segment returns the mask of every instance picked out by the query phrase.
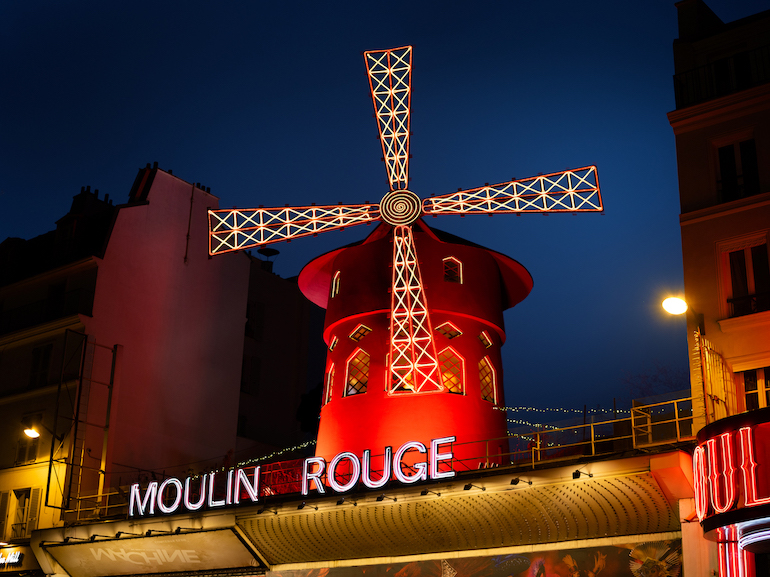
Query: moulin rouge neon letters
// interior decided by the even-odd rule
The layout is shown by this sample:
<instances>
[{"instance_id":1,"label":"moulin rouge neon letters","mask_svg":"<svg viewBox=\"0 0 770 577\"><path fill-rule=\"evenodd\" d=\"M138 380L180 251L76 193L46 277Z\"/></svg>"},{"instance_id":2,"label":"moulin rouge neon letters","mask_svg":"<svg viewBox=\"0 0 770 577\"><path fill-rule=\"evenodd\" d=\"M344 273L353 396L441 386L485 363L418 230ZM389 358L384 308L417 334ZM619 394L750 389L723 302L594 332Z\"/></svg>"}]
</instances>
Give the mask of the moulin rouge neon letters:
<instances>
[{"instance_id":1,"label":"moulin rouge neon letters","mask_svg":"<svg viewBox=\"0 0 770 577\"><path fill-rule=\"evenodd\" d=\"M736 507L749 507L770 504L770 496L758 496L757 479L757 465L754 455L754 427L743 427L737 431L727 432L707 440L696 448L693 455L693 473L696 513L700 522L711 515L724 513ZM739 504L739 489L743 498Z\"/></svg>"},{"instance_id":2,"label":"moulin rouge neon letters","mask_svg":"<svg viewBox=\"0 0 770 577\"><path fill-rule=\"evenodd\" d=\"M423 443L415 441L404 443L394 454L391 447L386 447L383 463L383 472L378 480L372 479L370 450L365 450L360 461L354 453L344 452L334 457L327 467L324 459L320 457L313 457L306 459L303 465L302 482L302 495L308 495L311 480L319 494L325 494L325 489L322 480L325 473L327 482L336 493L346 492L352 488L361 480L367 488L374 489L381 487L390 479L391 468L396 479L404 484L409 484L430 478L434 480L455 477L455 470L440 471L440 463L454 458L452 451L440 453L440 446L457 441L455 436L432 439L429 450ZM426 462L416 462L411 467L416 471L409 475L404 473L401 466L404 456L411 448L427 456ZM343 460L349 463L349 479L343 483L339 483L336 478L336 469Z\"/></svg>"},{"instance_id":3,"label":"moulin rouge neon letters","mask_svg":"<svg viewBox=\"0 0 770 577\"><path fill-rule=\"evenodd\" d=\"M371 450L365 450L361 459L352 452L341 452L328 463L322 457L310 457L304 460L302 471L302 494L307 496L312 483L319 494L325 494L326 488L324 482L336 493L348 492L360 482L370 489L381 488L393 477L403 484L410 484L429 479L435 480L453 478L456 473L450 465L454 456L451 447L448 451L441 446L457 441L455 435L431 440L429 448L419 441L410 441L403 444L394 452L392 447L385 447L382 472L373 473L371 465ZM242 498L252 503L258 502L260 490L260 466L204 474L198 477L187 477L184 481L171 477L160 482L152 480L143 491L139 483L131 484L129 498L129 517L176 513L183 511L196 511L205 507L211 509L240 504ZM408 474L402 467L405 456L410 451L426 455L425 460L412 463ZM345 481L340 481L335 473L343 463L348 467Z\"/></svg>"},{"instance_id":4,"label":"moulin rouge neon letters","mask_svg":"<svg viewBox=\"0 0 770 577\"><path fill-rule=\"evenodd\" d=\"M169 478L160 483L153 481L148 485L142 498L140 484L131 484L129 502L129 517L137 516L154 515L157 511L164 514L176 513L182 507L189 512L201 509L205 504L209 508L217 508L240 503L242 487L251 502L258 502L259 492L260 466L248 468L239 468L219 473L215 472L204 474L197 478L187 477L184 482L176 478ZM217 490L221 488L222 478L226 479L224 499L216 499ZM192 501L193 493L198 494L198 501ZM196 487L200 491L193 491Z\"/></svg>"}]
</instances>

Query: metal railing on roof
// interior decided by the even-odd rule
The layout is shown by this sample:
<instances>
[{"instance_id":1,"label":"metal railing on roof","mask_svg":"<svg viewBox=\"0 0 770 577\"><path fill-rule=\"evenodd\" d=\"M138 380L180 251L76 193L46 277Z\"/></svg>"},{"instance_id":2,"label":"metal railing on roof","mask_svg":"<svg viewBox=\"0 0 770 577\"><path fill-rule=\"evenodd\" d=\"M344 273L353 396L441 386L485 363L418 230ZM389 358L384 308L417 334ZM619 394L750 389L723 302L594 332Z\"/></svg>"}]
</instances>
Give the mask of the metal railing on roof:
<instances>
[{"instance_id":1,"label":"metal railing on roof","mask_svg":"<svg viewBox=\"0 0 770 577\"><path fill-rule=\"evenodd\" d=\"M524 467L533 469L579 458L593 458L639 450L649 451L664 450L672 445L694 441L692 397L632 407L629 417L564 427L536 430L503 438L453 444L453 448L470 445L477 448L476 457L452 460L451 465L457 473L497 467ZM72 500L75 506L65 511L65 518L72 522L125 516L127 512L129 487L111 488L102 494L85 495ZM300 493L304 460L296 459L265 464L261 466L260 496L266 498ZM499 448L507 440L510 452L500 453ZM343 483L347 480L345 471L337 475L338 482ZM376 476L382 471L373 471Z\"/></svg>"}]
</instances>

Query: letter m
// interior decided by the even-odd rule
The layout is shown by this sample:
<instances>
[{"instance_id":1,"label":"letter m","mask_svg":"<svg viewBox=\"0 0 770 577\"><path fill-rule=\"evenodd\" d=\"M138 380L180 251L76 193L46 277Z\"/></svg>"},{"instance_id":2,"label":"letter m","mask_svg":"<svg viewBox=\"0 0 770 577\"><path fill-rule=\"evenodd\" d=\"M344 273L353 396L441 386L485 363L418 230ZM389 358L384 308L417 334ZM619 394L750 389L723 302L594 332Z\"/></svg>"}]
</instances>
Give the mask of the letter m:
<instances>
[{"instance_id":1,"label":"letter m","mask_svg":"<svg viewBox=\"0 0 770 577\"><path fill-rule=\"evenodd\" d=\"M130 489L129 510L129 517L134 517L135 507L139 517L148 514L153 515L155 511L155 503L157 499L158 481L152 481L147 487L143 500L139 483L132 484Z\"/></svg>"}]
</instances>

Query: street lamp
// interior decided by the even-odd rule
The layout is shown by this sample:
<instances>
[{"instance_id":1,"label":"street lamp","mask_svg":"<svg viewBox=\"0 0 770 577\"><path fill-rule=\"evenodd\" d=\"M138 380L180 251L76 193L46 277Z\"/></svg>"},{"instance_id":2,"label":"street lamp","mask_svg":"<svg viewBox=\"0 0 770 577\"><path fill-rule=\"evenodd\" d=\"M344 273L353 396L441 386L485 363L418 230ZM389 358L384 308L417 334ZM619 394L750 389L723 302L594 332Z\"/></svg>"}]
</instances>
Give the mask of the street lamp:
<instances>
[{"instance_id":1,"label":"street lamp","mask_svg":"<svg viewBox=\"0 0 770 577\"><path fill-rule=\"evenodd\" d=\"M26 436L31 439L36 439L40 437L40 428L44 429L48 432L58 441L62 441L64 437L64 434L57 435L56 433L40 422L40 418L28 416L22 419L21 423L24 428L23 431Z\"/></svg>"},{"instance_id":2,"label":"street lamp","mask_svg":"<svg viewBox=\"0 0 770 577\"><path fill-rule=\"evenodd\" d=\"M703 314L695 312L684 300L678 297L670 297L663 300L662 306L667 313L674 315L679 315L687 313L691 315L693 321L697 324L700 335L705 335L705 324Z\"/></svg>"}]
</instances>

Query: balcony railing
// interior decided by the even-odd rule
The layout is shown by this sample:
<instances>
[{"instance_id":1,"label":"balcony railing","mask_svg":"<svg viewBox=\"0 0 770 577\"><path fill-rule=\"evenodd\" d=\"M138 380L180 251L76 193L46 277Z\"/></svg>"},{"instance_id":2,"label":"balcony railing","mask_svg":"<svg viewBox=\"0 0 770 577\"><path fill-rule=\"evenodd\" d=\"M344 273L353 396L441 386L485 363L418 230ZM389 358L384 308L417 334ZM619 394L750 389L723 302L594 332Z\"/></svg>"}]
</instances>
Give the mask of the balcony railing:
<instances>
[{"instance_id":1,"label":"balcony railing","mask_svg":"<svg viewBox=\"0 0 770 577\"><path fill-rule=\"evenodd\" d=\"M503 438L453 444L454 448L471 445L475 451L476 457L452 460L451 467L458 472L501 467L512 467L534 469L544 465L583 458L599 457L642 449L646 450L694 441L692 397L633 407L629 417L566 427L520 433ZM75 507L65 513L65 518L71 521L121 517L127 514L129 487L125 486L109 490L103 494L79 496L73 500ZM261 469L260 498L300 494L303 466L302 459L262 464ZM345 483L347 474L342 472L337 475L338 482ZM508 442L509 452L501 454L498 448ZM373 477L377 478L382 471L372 471ZM172 475L157 475L158 480ZM377 463L377 456L373 456L372 461Z\"/></svg>"},{"instance_id":2,"label":"balcony railing","mask_svg":"<svg viewBox=\"0 0 770 577\"><path fill-rule=\"evenodd\" d=\"M730 318L737 317L770 310L770 293L761 293L757 294L731 298L727 299L730 306Z\"/></svg>"},{"instance_id":3,"label":"balcony railing","mask_svg":"<svg viewBox=\"0 0 770 577\"><path fill-rule=\"evenodd\" d=\"M739 53L692 70L680 73L674 76L674 83L676 103L676 108L679 109L760 85L770 81L770 46L765 46L760 48Z\"/></svg>"}]
</instances>

